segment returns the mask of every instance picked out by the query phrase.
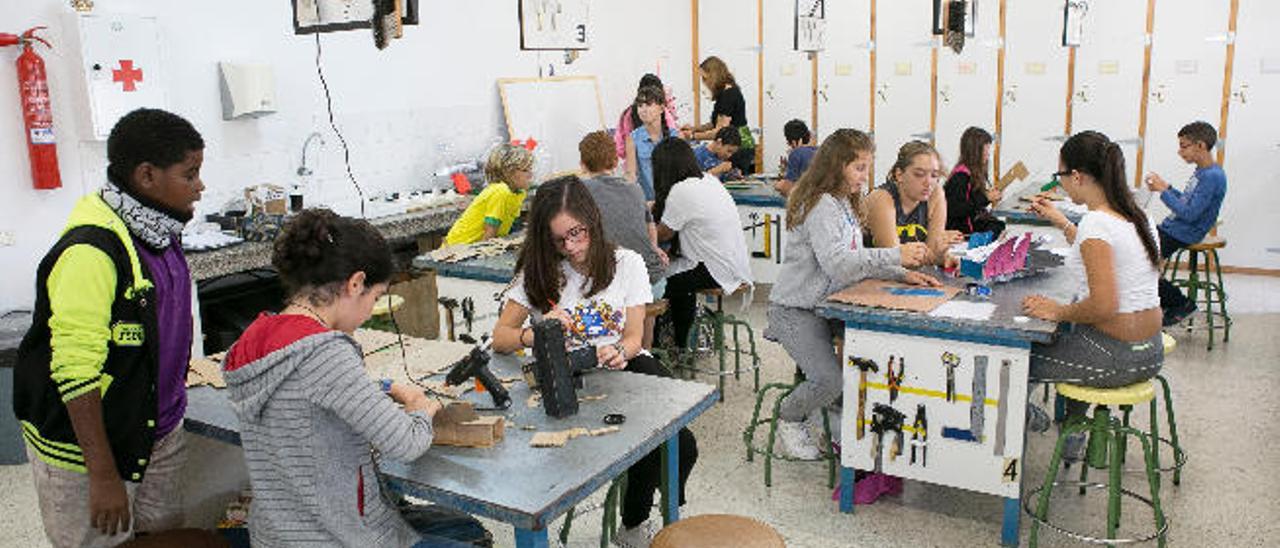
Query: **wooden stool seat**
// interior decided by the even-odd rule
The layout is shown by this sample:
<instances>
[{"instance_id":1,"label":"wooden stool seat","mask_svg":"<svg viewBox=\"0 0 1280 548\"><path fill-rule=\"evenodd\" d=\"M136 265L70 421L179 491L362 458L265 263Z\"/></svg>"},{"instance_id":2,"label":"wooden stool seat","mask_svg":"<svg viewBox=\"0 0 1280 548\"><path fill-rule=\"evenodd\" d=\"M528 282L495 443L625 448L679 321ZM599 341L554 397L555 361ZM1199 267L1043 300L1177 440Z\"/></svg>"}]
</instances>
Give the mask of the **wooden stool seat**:
<instances>
[{"instance_id":1,"label":"wooden stool seat","mask_svg":"<svg viewBox=\"0 0 1280 548\"><path fill-rule=\"evenodd\" d=\"M1202 241L1188 246L1187 249L1193 251L1206 251L1212 249L1220 249L1226 247L1226 241L1224 238L1217 236L1206 236Z\"/></svg>"},{"instance_id":2,"label":"wooden stool seat","mask_svg":"<svg viewBox=\"0 0 1280 548\"><path fill-rule=\"evenodd\" d=\"M784 539L774 528L762 522L747 517L723 514L707 514L681 520L662 529L651 542L651 548L782 548L786 546Z\"/></svg>"},{"instance_id":3,"label":"wooden stool seat","mask_svg":"<svg viewBox=\"0 0 1280 548\"><path fill-rule=\"evenodd\" d=\"M1086 402L1099 405L1134 405L1151 401L1155 396L1155 387L1149 380L1118 388L1100 388L1061 383L1057 383L1057 391L1061 396L1078 401Z\"/></svg>"}]
</instances>

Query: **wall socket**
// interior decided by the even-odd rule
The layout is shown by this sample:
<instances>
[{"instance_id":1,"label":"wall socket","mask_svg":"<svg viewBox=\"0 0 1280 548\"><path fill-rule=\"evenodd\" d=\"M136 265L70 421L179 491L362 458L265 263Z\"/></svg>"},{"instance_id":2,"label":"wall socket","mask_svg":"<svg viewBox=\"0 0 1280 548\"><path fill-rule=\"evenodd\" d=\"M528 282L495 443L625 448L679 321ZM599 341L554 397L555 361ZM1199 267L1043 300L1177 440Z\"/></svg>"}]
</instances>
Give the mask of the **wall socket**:
<instances>
[{"instance_id":1,"label":"wall socket","mask_svg":"<svg viewBox=\"0 0 1280 548\"><path fill-rule=\"evenodd\" d=\"M15 233L10 231L0 231L0 247L4 247L13 246L16 244L15 237Z\"/></svg>"}]
</instances>

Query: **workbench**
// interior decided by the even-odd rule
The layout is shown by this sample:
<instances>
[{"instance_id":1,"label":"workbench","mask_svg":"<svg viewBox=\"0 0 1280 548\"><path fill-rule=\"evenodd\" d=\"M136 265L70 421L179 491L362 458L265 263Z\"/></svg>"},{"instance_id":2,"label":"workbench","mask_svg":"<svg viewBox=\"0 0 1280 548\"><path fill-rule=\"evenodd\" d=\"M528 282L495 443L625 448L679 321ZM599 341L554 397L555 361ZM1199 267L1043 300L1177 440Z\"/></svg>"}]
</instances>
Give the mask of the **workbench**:
<instances>
[{"instance_id":1,"label":"workbench","mask_svg":"<svg viewBox=\"0 0 1280 548\"><path fill-rule=\"evenodd\" d=\"M843 412L840 421L842 438L840 510L853 513L853 470L877 470L890 475L1001 497L1005 500L1001 544L1017 545L1018 537L1030 349L1033 343L1049 343L1055 338L1057 323L1024 317L1021 302L1026 295L1043 294L1068 303L1077 283L1061 266L1036 276L993 285L987 301L996 307L988 319L941 317L928 314L829 302L818 309L819 315L844 322ZM878 453L872 426L876 404L888 405L903 415L901 455L892 456L895 432L885 433ZM912 465L910 457L915 421L920 405L924 406L925 427L917 448L923 448L921 460ZM875 361L879 370L866 373L865 400L859 401L862 373L852 358ZM890 382L887 367L891 360L906 368L899 383ZM968 279L939 276L948 285L964 287ZM951 354L953 382L947 383L946 353ZM955 300L979 301L963 292ZM890 388L896 383L896 401L891 401ZM975 382L978 369L984 370L983 379ZM1062 235L1056 234L1055 243L1062 246ZM862 436L857 435L860 425L866 430ZM1051 230L1037 227L1033 233Z\"/></svg>"},{"instance_id":2,"label":"workbench","mask_svg":"<svg viewBox=\"0 0 1280 548\"><path fill-rule=\"evenodd\" d=\"M469 334L477 340L483 335L491 334L505 300L504 294L514 276L515 266L518 249L513 249L499 255L486 257L479 257L452 262L434 260L428 255L420 255L411 262L414 270L431 270L435 272L437 292L440 299L450 299L458 306L453 312L454 335ZM440 322L440 339L448 339L448 318ZM469 299L470 312L463 311Z\"/></svg>"},{"instance_id":3,"label":"workbench","mask_svg":"<svg viewBox=\"0 0 1280 548\"><path fill-rule=\"evenodd\" d=\"M750 257L753 281L758 284L775 284L784 259L784 247L786 240L786 198L772 188L773 181L765 178L754 178L729 183L725 185L737 206Z\"/></svg>"},{"instance_id":4,"label":"workbench","mask_svg":"<svg viewBox=\"0 0 1280 548\"><path fill-rule=\"evenodd\" d=\"M398 492L476 515L513 525L517 547L548 547L548 525L555 519L603 487L644 456L665 443L667 484L666 510L669 521L678 520L678 433L718 400L713 386L694 382L622 372L600 370L587 375L578 396L607 395L604 399L581 402L579 414L559 420L547 416L542 408L527 406L531 390L520 380L509 389L514 405L504 413L508 426L505 439L492 448L434 447L414 462L380 461L380 468L390 487ZM189 390L185 424L187 431L239 445L239 425L224 390L202 387ZM596 437L578 437L560 448L533 448L528 444L535 431L559 431L578 427L601 428L604 414L623 413L627 419L618 432ZM519 372L519 357L495 354L490 366L500 378ZM479 405L490 405L489 395L470 394Z\"/></svg>"}]
</instances>

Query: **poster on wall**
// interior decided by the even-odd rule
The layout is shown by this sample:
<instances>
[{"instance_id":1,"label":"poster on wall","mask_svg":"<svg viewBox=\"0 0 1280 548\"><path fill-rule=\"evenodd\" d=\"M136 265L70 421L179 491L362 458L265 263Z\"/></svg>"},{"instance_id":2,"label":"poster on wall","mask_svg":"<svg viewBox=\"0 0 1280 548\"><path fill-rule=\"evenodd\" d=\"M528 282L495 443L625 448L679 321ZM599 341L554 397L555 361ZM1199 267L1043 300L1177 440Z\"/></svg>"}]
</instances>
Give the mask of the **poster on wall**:
<instances>
[{"instance_id":1,"label":"poster on wall","mask_svg":"<svg viewBox=\"0 0 1280 548\"><path fill-rule=\"evenodd\" d=\"M794 49L798 51L821 51L825 49L826 33L827 29L825 17L825 0L796 0Z\"/></svg>"},{"instance_id":2,"label":"poster on wall","mask_svg":"<svg viewBox=\"0 0 1280 548\"><path fill-rule=\"evenodd\" d=\"M291 0L293 11L293 24L295 34L307 34L371 28L375 9L372 0ZM401 21L403 25L418 25L418 8L419 0L396 0L402 14Z\"/></svg>"},{"instance_id":3,"label":"poster on wall","mask_svg":"<svg viewBox=\"0 0 1280 548\"><path fill-rule=\"evenodd\" d=\"M1063 34L1062 42L1063 46L1072 47L1081 45L1081 38L1083 34L1083 21L1088 9L1088 4L1087 0L1067 0L1064 5L1064 11Z\"/></svg>"},{"instance_id":4,"label":"poster on wall","mask_svg":"<svg viewBox=\"0 0 1280 548\"><path fill-rule=\"evenodd\" d=\"M588 50L590 45L589 0L519 0L519 14L521 37L521 50Z\"/></svg>"}]
</instances>

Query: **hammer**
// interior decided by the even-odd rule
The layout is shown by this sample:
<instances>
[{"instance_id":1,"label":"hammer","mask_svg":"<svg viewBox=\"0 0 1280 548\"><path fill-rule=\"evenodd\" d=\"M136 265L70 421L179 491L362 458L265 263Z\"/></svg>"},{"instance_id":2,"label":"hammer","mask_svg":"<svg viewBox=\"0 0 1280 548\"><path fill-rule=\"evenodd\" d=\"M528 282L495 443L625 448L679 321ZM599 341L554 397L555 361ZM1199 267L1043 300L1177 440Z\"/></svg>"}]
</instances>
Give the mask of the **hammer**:
<instances>
[{"instance_id":1,"label":"hammer","mask_svg":"<svg viewBox=\"0 0 1280 548\"><path fill-rule=\"evenodd\" d=\"M446 314L446 322L449 341L456 341L455 330L454 310L458 307L458 301L450 297L438 297L439 304L445 308Z\"/></svg>"},{"instance_id":2,"label":"hammer","mask_svg":"<svg viewBox=\"0 0 1280 548\"><path fill-rule=\"evenodd\" d=\"M868 371L875 372L879 372L879 366L873 360L854 357L850 356L848 360L850 365L857 367L860 371L860 378L858 388L857 415L857 422L856 439L860 440L864 438L865 434L865 406L867 386L867 377Z\"/></svg>"}]
</instances>

